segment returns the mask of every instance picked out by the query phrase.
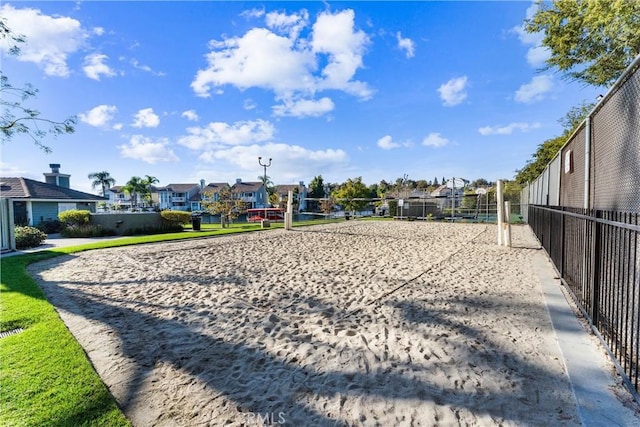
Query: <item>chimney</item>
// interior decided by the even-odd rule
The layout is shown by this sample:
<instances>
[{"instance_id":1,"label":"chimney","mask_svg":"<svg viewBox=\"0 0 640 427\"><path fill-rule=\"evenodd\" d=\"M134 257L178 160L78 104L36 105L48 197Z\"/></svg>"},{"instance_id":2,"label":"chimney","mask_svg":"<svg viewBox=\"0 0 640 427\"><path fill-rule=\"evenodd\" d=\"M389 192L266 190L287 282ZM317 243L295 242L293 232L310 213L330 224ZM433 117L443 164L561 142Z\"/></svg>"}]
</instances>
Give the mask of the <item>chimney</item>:
<instances>
[{"instance_id":1,"label":"chimney","mask_svg":"<svg viewBox=\"0 0 640 427\"><path fill-rule=\"evenodd\" d=\"M206 180L202 179L200 181L200 188L201 190L205 188L205 181Z\"/></svg>"},{"instance_id":2,"label":"chimney","mask_svg":"<svg viewBox=\"0 0 640 427\"><path fill-rule=\"evenodd\" d=\"M60 164L48 164L52 171L49 173L44 173L46 183L66 188L70 188L70 174L62 174L59 172L60 168Z\"/></svg>"},{"instance_id":3,"label":"chimney","mask_svg":"<svg viewBox=\"0 0 640 427\"><path fill-rule=\"evenodd\" d=\"M236 180L236 184L241 184L242 182L241 178L237 178Z\"/></svg>"}]
</instances>

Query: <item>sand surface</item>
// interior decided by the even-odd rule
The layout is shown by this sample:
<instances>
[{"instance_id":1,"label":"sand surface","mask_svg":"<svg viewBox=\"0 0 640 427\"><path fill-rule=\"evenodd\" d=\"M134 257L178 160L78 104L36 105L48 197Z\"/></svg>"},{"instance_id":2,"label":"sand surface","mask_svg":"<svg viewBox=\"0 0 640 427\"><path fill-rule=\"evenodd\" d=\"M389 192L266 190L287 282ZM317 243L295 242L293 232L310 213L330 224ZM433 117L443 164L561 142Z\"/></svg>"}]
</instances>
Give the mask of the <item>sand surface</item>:
<instances>
[{"instance_id":1,"label":"sand surface","mask_svg":"<svg viewBox=\"0 0 640 427\"><path fill-rule=\"evenodd\" d=\"M246 234L174 243L165 243L86 252L33 264L30 270L90 358L95 368L135 426L275 425L285 423L298 426L369 425L391 426L512 425L580 425L576 406L531 259L544 256L528 227L513 227L513 249L496 246L496 225L348 221L338 224Z\"/></svg>"}]
</instances>

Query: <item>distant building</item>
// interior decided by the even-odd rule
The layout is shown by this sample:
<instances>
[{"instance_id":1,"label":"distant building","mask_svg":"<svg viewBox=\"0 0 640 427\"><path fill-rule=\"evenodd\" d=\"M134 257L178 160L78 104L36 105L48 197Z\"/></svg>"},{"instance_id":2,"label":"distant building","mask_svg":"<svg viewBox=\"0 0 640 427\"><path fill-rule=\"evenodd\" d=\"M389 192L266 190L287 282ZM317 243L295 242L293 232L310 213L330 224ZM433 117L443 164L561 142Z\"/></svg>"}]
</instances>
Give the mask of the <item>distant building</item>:
<instances>
[{"instance_id":1,"label":"distant building","mask_svg":"<svg viewBox=\"0 0 640 427\"><path fill-rule=\"evenodd\" d=\"M36 226L44 221L56 220L61 212L69 210L87 210L94 213L97 211L97 204L108 200L107 198L71 189L70 184L70 175L59 173L60 164L50 164L51 172L44 173L45 182L41 182L27 178L19 177L0 177L0 199L7 200L13 213L12 218L15 225L23 225Z\"/></svg>"},{"instance_id":2,"label":"distant building","mask_svg":"<svg viewBox=\"0 0 640 427\"><path fill-rule=\"evenodd\" d=\"M298 205L298 211L302 212L307 210L308 202L307 204L308 191L303 181L300 181L298 185L280 185L276 186L276 193L278 197L278 201L282 204L287 200L289 190L292 191L294 195L294 200Z\"/></svg>"},{"instance_id":3,"label":"distant building","mask_svg":"<svg viewBox=\"0 0 640 427\"><path fill-rule=\"evenodd\" d=\"M235 184L231 186L231 191L234 196L235 197L243 201L247 204L247 208L257 208L268 207L269 202L265 185L261 182L244 182L240 179L237 179Z\"/></svg>"}]
</instances>

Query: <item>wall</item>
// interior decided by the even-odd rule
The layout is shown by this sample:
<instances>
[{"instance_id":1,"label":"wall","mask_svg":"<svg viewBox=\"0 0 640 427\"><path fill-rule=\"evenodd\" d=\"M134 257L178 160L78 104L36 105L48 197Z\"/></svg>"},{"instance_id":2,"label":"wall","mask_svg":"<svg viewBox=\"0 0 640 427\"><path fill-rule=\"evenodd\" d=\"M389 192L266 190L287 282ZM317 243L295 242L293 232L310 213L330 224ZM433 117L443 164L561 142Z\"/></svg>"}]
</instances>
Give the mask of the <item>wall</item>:
<instances>
[{"instance_id":1,"label":"wall","mask_svg":"<svg viewBox=\"0 0 640 427\"><path fill-rule=\"evenodd\" d=\"M58 220L58 202L32 202L33 220L33 226L38 226L41 222L51 220Z\"/></svg>"},{"instance_id":2,"label":"wall","mask_svg":"<svg viewBox=\"0 0 640 427\"><path fill-rule=\"evenodd\" d=\"M130 230L139 228L161 226L163 221L159 213L155 212L151 212L147 213L121 213L91 214L91 223L99 225L106 229L114 230L117 234L121 235Z\"/></svg>"}]
</instances>

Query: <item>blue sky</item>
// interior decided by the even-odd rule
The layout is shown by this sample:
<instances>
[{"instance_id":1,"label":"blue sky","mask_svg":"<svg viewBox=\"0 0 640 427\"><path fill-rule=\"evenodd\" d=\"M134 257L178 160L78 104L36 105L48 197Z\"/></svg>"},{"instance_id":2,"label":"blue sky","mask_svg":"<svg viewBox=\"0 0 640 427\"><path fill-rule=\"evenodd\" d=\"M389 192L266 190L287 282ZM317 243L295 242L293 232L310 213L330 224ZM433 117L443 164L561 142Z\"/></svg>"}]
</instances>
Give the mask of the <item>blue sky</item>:
<instances>
[{"instance_id":1,"label":"blue sky","mask_svg":"<svg viewBox=\"0 0 640 427\"><path fill-rule=\"evenodd\" d=\"M133 176L156 176L161 184L207 182L255 181L263 172L257 157L274 159L266 172L276 184L307 183L318 174L328 182L341 182L361 175L367 185L408 175L412 180L448 177L512 179L542 141L562 133L558 121L570 108L605 91L565 80L555 71L539 71L548 52L539 46L541 35L524 34L522 20L536 8L530 1L440 2L29 2L3 2L0 13L14 31L27 36L20 57L8 56L2 44L2 69L14 86L30 82L41 91L27 106L39 109L43 117L60 120L75 114L79 120L75 133L44 141L54 151L47 155L25 136L1 144L1 176L22 176L41 180L50 163L60 163L75 189L92 192L87 174L105 170L122 186Z\"/></svg>"}]
</instances>

